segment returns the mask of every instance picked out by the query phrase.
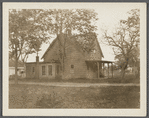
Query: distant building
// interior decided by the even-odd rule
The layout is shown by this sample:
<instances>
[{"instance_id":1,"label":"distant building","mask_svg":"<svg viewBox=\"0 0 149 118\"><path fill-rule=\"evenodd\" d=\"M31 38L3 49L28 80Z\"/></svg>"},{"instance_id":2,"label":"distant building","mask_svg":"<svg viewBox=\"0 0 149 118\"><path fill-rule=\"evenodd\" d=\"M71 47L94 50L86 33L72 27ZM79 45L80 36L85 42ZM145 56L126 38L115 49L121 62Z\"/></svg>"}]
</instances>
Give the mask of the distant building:
<instances>
[{"instance_id":1,"label":"distant building","mask_svg":"<svg viewBox=\"0 0 149 118\"><path fill-rule=\"evenodd\" d=\"M25 71L23 63L20 61L18 61L18 65L17 74L18 76L25 77ZM15 60L13 59L9 59L9 76L15 75Z\"/></svg>"},{"instance_id":2,"label":"distant building","mask_svg":"<svg viewBox=\"0 0 149 118\"><path fill-rule=\"evenodd\" d=\"M69 39L67 39L66 42L66 46L65 53L66 51L66 56L64 60L64 77L65 79L76 78L100 78L101 74L104 70L103 71L104 63L113 63L109 61L102 61L103 55L103 54L98 41L96 39L94 43L95 43L94 49L90 52L83 51L80 45L77 44L75 40ZM36 60L36 62L34 62L26 63L26 77L29 78L46 78L53 79L59 77L57 78L61 78L62 74L62 67L60 61L61 55L60 57L59 49L59 45L58 38L57 38L53 40L53 41L46 51L42 57L42 58L44 61L43 62L39 62L39 58L37 55ZM63 42L62 39L61 42Z\"/></svg>"},{"instance_id":3,"label":"distant building","mask_svg":"<svg viewBox=\"0 0 149 118\"><path fill-rule=\"evenodd\" d=\"M25 74L24 67L18 67L17 71L17 75L23 77L25 77ZM9 77L11 75L15 75L15 67L9 67Z\"/></svg>"}]
</instances>

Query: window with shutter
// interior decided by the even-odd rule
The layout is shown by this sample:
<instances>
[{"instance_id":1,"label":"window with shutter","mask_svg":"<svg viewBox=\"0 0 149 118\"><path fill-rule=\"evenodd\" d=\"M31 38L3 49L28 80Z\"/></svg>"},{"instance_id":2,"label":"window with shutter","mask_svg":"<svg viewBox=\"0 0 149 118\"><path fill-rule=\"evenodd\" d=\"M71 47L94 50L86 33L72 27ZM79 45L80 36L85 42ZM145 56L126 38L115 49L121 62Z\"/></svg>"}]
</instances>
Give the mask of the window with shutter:
<instances>
[{"instance_id":1,"label":"window with shutter","mask_svg":"<svg viewBox=\"0 0 149 118\"><path fill-rule=\"evenodd\" d=\"M50 75L52 75L52 65L48 65L49 76Z\"/></svg>"},{"instance_id":2,"label":"window with shutter","mask_svg":"<svg viewBox=\"0 0 149 118\"><path fill-rule=\"evenodd\" d=\"M46 74L45 70L45 66L42 66L42 75L45 75Z\"/></svg>"}]
</instances>

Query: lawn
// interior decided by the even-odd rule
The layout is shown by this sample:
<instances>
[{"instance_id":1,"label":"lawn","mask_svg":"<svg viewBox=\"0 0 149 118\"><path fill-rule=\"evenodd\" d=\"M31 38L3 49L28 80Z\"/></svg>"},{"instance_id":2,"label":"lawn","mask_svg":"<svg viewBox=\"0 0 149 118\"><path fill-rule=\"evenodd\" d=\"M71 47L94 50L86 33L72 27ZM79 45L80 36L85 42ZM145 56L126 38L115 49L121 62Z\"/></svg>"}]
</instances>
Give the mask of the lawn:
<instances>
[{"instance_id":1,"label":"lawn","mask_svg":"<svg viewBox=\"0 0 149 118\"><path fill-rule=\"evenodd\" d=\"M122 79L121 78L119 75L112 78L106 78L94 79L78 78L72 79L74 78L66 80L58 79L31 79L29 78L19 79L19 81L28 82L40 82L38 83L44 82L42 83L47 82L45 83L50 82L64 82L79 83L135 83L139 84L140 83L140 79L135 77L136 76L129 74L131 75L125 75L125 77L126 78ZM13 79L10 79L10 81L13 81Z\"/></svg>"},{"instance_id":2,"label":"lawn","mask_svg":"<svg viewBox=\"0 0 149 118\"><path fill-rule=\"evenodd\" d=\"M140 106L140 87L121 87L123 86L115 87L65 87L54 87L35 85L18 85L10 84L9 87L9 108L139 108Z\"/></svg>"}]
</instances>

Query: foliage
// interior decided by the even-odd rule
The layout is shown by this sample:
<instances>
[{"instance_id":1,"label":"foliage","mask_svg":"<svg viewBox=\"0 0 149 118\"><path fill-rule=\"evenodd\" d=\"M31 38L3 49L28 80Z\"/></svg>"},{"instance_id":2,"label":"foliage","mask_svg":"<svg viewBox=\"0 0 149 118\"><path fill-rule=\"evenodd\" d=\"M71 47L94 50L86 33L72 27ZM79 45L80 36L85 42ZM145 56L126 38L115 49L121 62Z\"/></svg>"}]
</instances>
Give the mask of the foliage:
<instances>
[{"instance_id":1,"label":"foliage","mask_svg":"<svg viewBox=\"0 0 149 118\"><path fill-rule=\"evenodd\" d=\"M51 35L55 35L60 39L59 41L59 46L63 48L65 48L65 43L66 39L74 38L74 37L76 38L81 37L82 41L83 42L92 42L92 35L96 36L95 32L96 30L97 29L95 24L92 24L96 22L97 18L97 14L94 10L88 9L50 9L48 10L44 10L42 14L40 16L39 22L43 22L46 27L45 30ZM85 47L87 48L87 43L81 43L84 44L80 46ZM60 41L60 40L64 39L62 40L64 41ZM63 50L60 51L63 53L65 53L61 51ZM64 34L66 35L61 35Z\"/></svg>"},{"instance_id":2,"label":"foliage","mask_svg":"<svg viewBox=\"0 0 149 118\"><path fill-rule=\"evenodd\" d=\"M96 28L96 25L92 23L95 23L97 19L97 14L94 10L88 9L50 9L48 10L43 10L43 13L40 15L39 22L42 22L44 26L46 26L45 30L51 35L55 35L57 37L59 46L59 50L60 60L62 68L63 73L64 72L65 66L64 60L66 56L65 51L66 45L66 41L71 39L76 40L76 37L81 37L80 40L83 40L79 42L79 43L83 50L92 50L90 49L94 46L91 47L90 43L94 42L91 40L94 38L90 38L94 33L94 37L96 36L95 32Z\"/></svg>"},{"instance_id":3,"label":"foliage","mask_svg":"<svg viewBox=\"0 0 149 118\"><path fill-rule=\"evenodd\" d=\"M13 57L16 52L17 54L17 59L21 58L20 57L20 56L24 56L24 58L29 54L31 54L39 51L40 45L41 47L42 42L46 42L48 37L46 36L49 35L45 32L44 32L42 23L38 23L38 17L41 13L41 11L39 10L30 10L24 9L20 10L12 9L9 12L9 42L10 56ZM15 50L16 48L17 52Z\"/></svg>"},{"instance_id":4,"label":"foliage","mask_svg":"<svg viewBox=\"0 0 149 118\"><path fill-rule=\"evenodd\" d=\"M62 54L61 63L63 67L64 65L65 51L66 43L66 39L70 39L75 35L81 35L83 42L87 42L80 45L85 49L90 48L89 51L92 48L90 44L91 43L93 42L91 37L94 33L94 37L96 36L95 32L96 28L95 24L92 24L98 19L96 18L97 14L94 10L86 9L50 9L46 10L42 9L34 9L36 10L30 9L24 9L20 10L12 9L9 12L9 42L10 54L10 58L13 58L16 53L16 55L15 59L18 60L20 57L24 63L30 53L31 54L40 51L40 47L43 42L47 42L47 40L52 38L52 36L57 36L59 41L59 51L61 56ZM64 36L63 34L65 34L65 38ZM64 71L64 66L63 69Z\"/></svg>"},{"instance_id":5,"label":"foliage","mask_svg":"<svg viewBox=\"0 0 149 118\"><path fill-rule=\"evenodd\" d=\"M120 23L118 28L116 28L116 31L110 36L109 36L107 31L105 31L104 38L105 38L109 45L113 47L114 54L116 55L115 58L116 59L118 60L117 63L122 70L122 78L124 77L125 71L128 66L128 65L133 66L135 66L139 61L139 49L140 31L140 10L138 9L133 9L127 13L130 14L126 20L120 20Z\"/></svg>"},{"instance_id":6,"label":"foliage","mask_svg":"<svg viewBox=\"0 0 149 118\"><path fill-rule=\"evenodd\" d=\"M82 34L74 36L74 38L77 44L81 46L79 47L81 47L83 51L92 52L90 51L94 50L95 44L95 40L97 40L97 36L96 33L92 32L88 32L90 33Z\"/></svg>"},{"instance_id":7,"label":"foliage","mask_svg":"<svg viewBox=\"0 0 149 118\"><path fill-rule=\"evenodd\" d=\"M11 60L11 58L15 59L16 63L15 64L15 72L16 78L15 80L17 84L17 71L18 61L20 58L21 56L21 59L24 63L27 58L29 56L27 55L37 52L37 54L42 43L47 41L47 33L43 30L43 26L42 23L38 23L38 18L41 13L41 11L39 10L33 10L21 9L23 10L10 9L9 12L9 55Z\"/></svg>"}]
</instances>

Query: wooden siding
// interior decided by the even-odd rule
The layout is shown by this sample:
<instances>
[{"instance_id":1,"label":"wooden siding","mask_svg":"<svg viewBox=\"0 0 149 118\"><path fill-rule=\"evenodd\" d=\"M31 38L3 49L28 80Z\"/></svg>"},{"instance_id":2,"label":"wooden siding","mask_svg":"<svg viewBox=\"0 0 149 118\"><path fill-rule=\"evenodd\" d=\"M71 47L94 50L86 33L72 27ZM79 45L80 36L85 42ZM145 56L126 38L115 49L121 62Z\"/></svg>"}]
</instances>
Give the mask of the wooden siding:
<instances>
[{"instance_id":1,"label":"wooden siding","mask_svg":"<svg viewBox=\"0 0 149 118\"><path fill-rule=\"evenodd\" d=\"M57 42L56 40L55 45L54 44L46 54L44 57L44 62L50 62L52 60L58 60L59 56L59 51L58 40Z\"/></svg>"},{"instance_id":2,"label":"wooden siding","mask_svg":"<svg viewBox=\"0 0 149 118\"><path fill-rule=\"evenodd\" d=\"M39 78L42 79L44 78L53 79L58 76L56 73L56 68L54 67L58 64L54 63L50 63L42 64L40 62L39 67ZM35 73L36 69L36 65L37 67L36 63L32 64L26 64L26 76L27 78L31 78L34 79L32 78L36 79L36 75L35 77L36 71ZM49 75L48 70L49 72L48 67L50 65L52 65L52 75ZM45 66L45 75L42 75L42 66ZM34 72L33 72L32 68L33 69L34 66Z\"/></svg>"},{"instance_id":3,"label":"wooden siding","mask_svg":"<svg viewBox=\"0 0 149 118\"><path fill-rule=\"evenodd\" d=\"M85 56L86 60L102 60L102 53L100 49L99 48L98 43L95 39L95 47L94 48L95 52L93 51L89 53L86 52L85 55L86 53L86 58Z\"/></svg>"},{"instance_id":4,"label":"wooden siding","mask_svg":"<svg viewBox=\"0 0 149 118\"><path fill-rule=\"evenodd\" d=\"M81 55L83 54L79 52L73 45L69 45L66 49L66 53L65 64L65 77L66 79L73 78L86 78L86 73L87 67L84 56L85 55ZM73 67L75 68L71 68L71 65L75 66Z\"/></svg>"},{"instance_id":5,"label":"wooden siding","mask_svg":"<svg viewBox=\"0 0 149 118\"><path fill-rule=\"evenodd\" d=\"M79 50L75 44L72 43L74 42L69 41L66 43L66 47L67 47L65 51L66 51L66 56L64 62L65 65L64 66L65 70L63 71L65 71L64 76L65 79L76 78L97 78L97 72L90 69L90 70L87 69L87 65L85 61L86 60L101 60L102 58L102 53L100 49L99 48L98 43L99 42L95 41L95 51L96 49L95 53L94 51L89 53L85 52L83 53L80 51ZM59 58L59 50L58 39L50 49L49 49L44 57L44 62L50 62L52 60L58 60ZM74 68L71 68L71 65L74 65ZM61 75L60 73L59 75ZM41 70L40 71L41 73Z\"/></svg>"}]
</instances>

